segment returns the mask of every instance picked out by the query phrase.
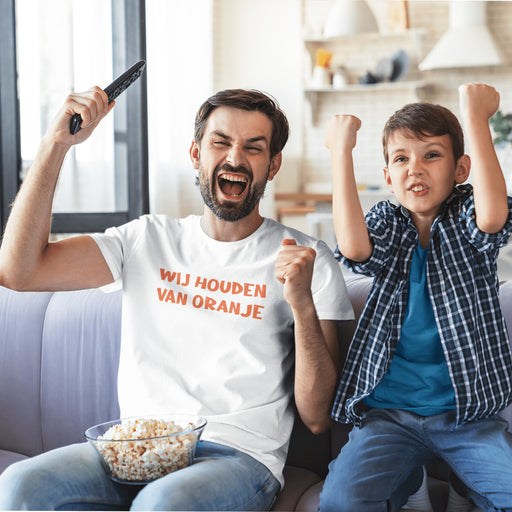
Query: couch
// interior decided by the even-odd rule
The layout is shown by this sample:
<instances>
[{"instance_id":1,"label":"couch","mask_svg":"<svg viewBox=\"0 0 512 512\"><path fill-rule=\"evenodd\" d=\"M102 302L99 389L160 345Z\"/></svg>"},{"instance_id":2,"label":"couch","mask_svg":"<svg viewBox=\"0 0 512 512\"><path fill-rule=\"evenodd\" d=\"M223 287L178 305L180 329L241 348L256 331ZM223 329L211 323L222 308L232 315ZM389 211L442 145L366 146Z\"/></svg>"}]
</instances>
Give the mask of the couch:
<instances>
[{"instance_id":1,"label":"couch","mask_svg":"<svg viewBox=\"0 0 512 512\"><path fill-rule=\"evenodd\" d=\"M115 288L95 289L67 292L16 292L0 287L0 473L12 463L63 445L85 441L84 430L91 425L119 417L116 388L120 335L121 291ZM319 493L330 461L335 457L347 439L350 426L337 424L327 433L314 435L297 419L293 430L285 473L285 484L272 509L281 511L290 510L313 511L317 509ZM448 469L439 461L429 466L429 490L436 511L445 510ZM347 286L357 317L360 313L371 284L370 279L353 276L346 276ZM506 318L512 328L512 282L501 285L501 299ZM346 351L355 327L355 322L347 322L342 326L341 341L342 352ZM509 407L504 413L512 425L512 411Z\"/></svg>"}]
</instances>

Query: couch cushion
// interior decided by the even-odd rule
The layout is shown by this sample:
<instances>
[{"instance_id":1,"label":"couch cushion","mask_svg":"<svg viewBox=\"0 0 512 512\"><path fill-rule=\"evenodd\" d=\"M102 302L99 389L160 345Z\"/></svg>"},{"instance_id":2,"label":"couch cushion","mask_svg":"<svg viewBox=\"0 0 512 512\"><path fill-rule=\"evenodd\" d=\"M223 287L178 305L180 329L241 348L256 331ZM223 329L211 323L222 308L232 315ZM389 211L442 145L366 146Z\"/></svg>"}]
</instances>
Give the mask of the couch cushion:
<instances>
[{"instance_id":1,"label":"couch cushion","mask_svg":"<svg viewBox=\"0 0 512 512\"><path fill-rule=\"evenodd\" d=\"M0 450L0 474L9 466L14 463L28 458L27 456L14 452L4 450Z\"/></svg>"},{"instance_id":2,"label":"couch cushion","mask_svg":"<svg viewBox=\"0 0 512 512\"><path fill-rule=\"evenodd\" d=\"M121 290L106 293L101 288L80 291L55 293L48 306L43 335L41 382L41 394L43 447L45 451L68 444L85 441L84 430L92 425L120 417L117 399L117 384L121 323Z\"/></svg>"},{"instance_id":3,"label":"couch cushion","mask_svg":"<svg viewBox=\"0 0 512 512\"><path fill-rule=\"evenodd\" d=\"M359 319L363 308L366 302L367 297L371 289L373 283L373 279L366 276L355 274L345 269L344 274L345 280L350 297L351 302L354 309L356 319Z\"/></svg>"},{"instance_id":4,"label":"couch cushion","mask_svg":"<svg viewBox=\"0 0 512 512\"><path fill-rule=\"evenodd\" d=\"M295 508L296 512L318 511L319 506L320 502L320 494L322 490L324 481L321 481L312 486L302 495Z\"/></svg>"},{"instance_id":5,"label":"couch cushion","mask_svg":"<svg viewBox=\"0 0 512 512\"><path fill-rule=\"evenodd\" d=\"M284 469L283 473L285 481L285 484L282 490L278 495L272 507L271 511L287 511L296 510L297 505L306 493L319 482L321 482L321 478L317 474L310 470L287 465Z\"/></svg>"},{"instance_id":6,"label":"couch cushion","mask_svg":"<svg viewBox=\"0 0 512 512\"><path fill-rule=\"evenodd\" d=\"M0 449L31 456L42 452L42 437L40 417L40 375L42 330L48 303L53 293L48 292L16 292L0 286Z\"/></svg>"},{"instance_id":7,"label":"couch cushion","mask_svg":"<svg viewBox=\"0 0 512 512\"><path fill-rule=\"evenodd\" d=\"M357 324L359 318L365 303L373 282L371 278L354 274L346 269L344 276L347 288L354 311L355 316L354 320L342 322L340 333L340 355L342 364L344 364L348 353L348 349L352 340Z\"/></svg>"}]
</instances>

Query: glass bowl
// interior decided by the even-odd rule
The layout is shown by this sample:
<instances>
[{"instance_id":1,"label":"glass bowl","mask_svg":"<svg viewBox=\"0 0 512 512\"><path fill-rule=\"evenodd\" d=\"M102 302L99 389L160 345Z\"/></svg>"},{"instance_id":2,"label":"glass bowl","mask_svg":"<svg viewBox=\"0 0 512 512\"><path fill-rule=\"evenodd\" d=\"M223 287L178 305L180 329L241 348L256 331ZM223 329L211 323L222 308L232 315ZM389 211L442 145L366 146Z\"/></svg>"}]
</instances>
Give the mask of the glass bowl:
<instances>
[{"instance_id":1,"label":"glass bowl","mask_svg":"<svg viewBox=\"0 0 512 512\"><path fill-rule=\"evenodd\" d=\"M102 423L86 430L85 435L88 441L92 444L99 454L106 472L112 480L122 483L139 484L145 484L172 472L188 466L192 463L196 447L207 422L203 417L181 414L132 417Z\"/></svg>"}]
</instances>

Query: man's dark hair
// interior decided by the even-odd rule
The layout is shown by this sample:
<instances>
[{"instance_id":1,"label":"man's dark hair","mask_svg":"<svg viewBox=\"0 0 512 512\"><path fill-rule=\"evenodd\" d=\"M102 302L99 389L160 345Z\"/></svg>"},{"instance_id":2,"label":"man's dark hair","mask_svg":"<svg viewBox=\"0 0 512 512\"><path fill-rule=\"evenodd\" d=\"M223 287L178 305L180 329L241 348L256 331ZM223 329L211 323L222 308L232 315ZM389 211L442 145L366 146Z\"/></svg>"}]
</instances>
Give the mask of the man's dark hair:
<instances>
[{"instance_id":1,"label":"man's dark hair","mask_svg":"<svg viewBox=\"0 0 512 512\"><path fill-rule=\"evenodd\" d=\"M462 128L457 118L450 110L445 107L425 102L409 103L394 113L387 122L384 128L382 140L384 157L387 166L389 157L387 148L389 140L393 133L397 131L409 132L413 136L420 138L448 135L450 136L455 162L464 154L464 138Z\"/></svg>"},{"instance_id":2,"label":"man's dark hair","mask_svg":"<svg viewBox=\"0 0 512 512\"><path fill-rule=\"evenodd\" d=\"M289 125L286 117L284 113L280 108L276 100L265 94L259 91L254 90L234 89L229 89L218 92L206 100L199 109L196 115L194 137L197 142L201 141L204 134L205 127L210 114L217 108L223 106L231 107L248 111L256 111L261 112L269 118L272 124L272 132L270 144L270 156L272 157L282 151L288 139L289 133Z\"/></svg>"}]
</instances>

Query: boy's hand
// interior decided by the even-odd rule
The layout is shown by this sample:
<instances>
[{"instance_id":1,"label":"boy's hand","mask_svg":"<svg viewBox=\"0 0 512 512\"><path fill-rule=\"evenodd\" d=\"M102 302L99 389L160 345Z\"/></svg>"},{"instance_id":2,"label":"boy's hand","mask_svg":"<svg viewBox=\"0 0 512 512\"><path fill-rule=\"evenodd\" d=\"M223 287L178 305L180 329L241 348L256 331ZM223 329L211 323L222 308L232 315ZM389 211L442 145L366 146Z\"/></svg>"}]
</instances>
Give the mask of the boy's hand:
<instances>
[{"instance_id":1,"label":"boy's hand","mask_svg":"<svg viewBox=\"0 0 512 512\"><path fill-rule=\"evenodd\" d=\"M498 92L491 86L483 84L464 84L459 87L460 110L468 143L471 169L473 178L473 189L476 219L477 226L483 233L496 233L503 229L509 215L506 184L500 164L496 154L488 119L498 110L500 97Z\"/></svg>"},{"instance_id":2,"label":"boy's hand","mask_svg":"<svg viewBox=\"0 0 512 512\"><path fill-rule=\"evenodd\" d=\"M345 115L336 115L329 119L327 123L324 143L327 148L332 151L336 150L345 151L350 151L356 146L357 132L361 126L361 120L353 115L343 114Z\"/></svg>"},{"instance_id":3,"label":"boy's hand","mask_svg":"<svg viewBox=\"0 0 512 512\"><path fill-rule=\"evenodd\" d=\"M275 276L284 286L284 294L285 300L289 303L292 308L298 308L302 304L312 303L312 298L311 287L314 263L316 255L316 251L310 247L298 246L295 240L291 239L285 239L282 243L282 247L277 257L275 267Z\"/></svg>"},{"instance_id":4,"label":"boy's hand","mask_svg":"<svg viewBox=\"0 0 512 512\"><path fill-rule=\"evenodd\" d=\"M460 110L462 118L466 120L473 119L479 119L487 121L499 109L500 96L498 92L491 86L484 84L464 84L459 87L459 94Z\"/></svg>"}]
</instances>

